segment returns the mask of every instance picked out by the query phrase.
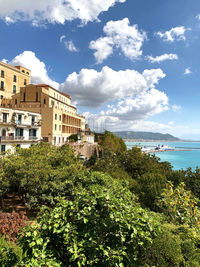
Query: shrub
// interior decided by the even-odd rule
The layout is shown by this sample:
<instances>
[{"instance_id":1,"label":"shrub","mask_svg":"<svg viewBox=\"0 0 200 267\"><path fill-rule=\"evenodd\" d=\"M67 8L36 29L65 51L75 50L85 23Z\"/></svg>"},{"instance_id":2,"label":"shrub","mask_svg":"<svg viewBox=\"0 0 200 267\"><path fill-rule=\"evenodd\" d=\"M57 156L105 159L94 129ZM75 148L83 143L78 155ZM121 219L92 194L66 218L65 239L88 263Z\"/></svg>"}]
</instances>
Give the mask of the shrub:
<instances>
[{"instance_id":1,"label":"shrub","mask_svg":"<svg viewBox=\"0 0 200 267\"><path fill-rule=\"evenodd\" d=\"M38 267L44 259L54 261L58 264L63 264L63 266L132 266L137 265L145 248L151 241L156 232L157 227L146 211L139 207L134 205L134 197L127 187L121 185L110 177L96 172L92 177L95 178L94 183L87 187L81 188L77 188L70 200L63 200L56 205L54 209L49 209L45 208L38 219L38 224L28 228L20 239L20 243L27 256L24 263L28 264L33 260Z\"/></svg>"},{"instance_id":2,"label":"shrub","mask_svg":"<svg viewBox=\"0 0 200 267\"><path fill-rule=\"evenodd\" d=\"M0 236L0 266L4 267L8 267L15 266L22 258L22 250L15 244L6 240L5 239L5 238Z\"/></svg>"},{"instance_id":3,"label":"shrub","mask_svg":"<svg viewBox=\"0 0 200 267\"><path fill-rule=\"evenodd\" d=\"M186 224L192 227L197 227L200 231L200 224L199 226L200 220L200 209L197 204L200 203L198 199L194 197L190 191L185 190L185 185L186 184L182 183L176 188L174 188L173 184L169 182L161 195L161 196L157 201L157 205L162 212L167 216L169 220L175 223L180 224Z\"/></svg>"},{"instance_id":4,"label":"shrub","mask_svg":"<svg viewBox=\"0 0 200 267\"><path fill-rule=\"evenodd\" d=\"M178 235L174 235L171 231L164 227L163 226L162 230L154 240L147 250L145 256L144 260L143 258L143 263L148 264L147 266L169 267L174 266L181 266L181 265L184 261L184 260L181 249L181 241L179 236Z\"/></svg>"}]
</instances>

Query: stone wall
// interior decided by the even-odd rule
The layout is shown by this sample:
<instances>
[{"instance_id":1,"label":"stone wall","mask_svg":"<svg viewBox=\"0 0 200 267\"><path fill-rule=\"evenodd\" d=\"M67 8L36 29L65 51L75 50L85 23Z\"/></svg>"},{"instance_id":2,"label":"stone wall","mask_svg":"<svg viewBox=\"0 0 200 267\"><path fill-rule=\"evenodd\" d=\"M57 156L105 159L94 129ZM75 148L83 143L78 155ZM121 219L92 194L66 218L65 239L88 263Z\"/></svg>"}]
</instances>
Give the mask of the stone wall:
<instances>
[{"instance_id":1,"label":"stone wall","mask_svg":"<svg viewBox=\"0 0 200 267\"><path fill-rule=\"evenodd\" d=\"M69 143L69 144L72 148L75 154L76 155L81 154L79 155L84 155L86 159L88 159L93 155L95 154L98 158L99 156L99 147L97 143L92 144L88 143L79 143L81 144L75 143Z\"/></svg>"}]
</instances>

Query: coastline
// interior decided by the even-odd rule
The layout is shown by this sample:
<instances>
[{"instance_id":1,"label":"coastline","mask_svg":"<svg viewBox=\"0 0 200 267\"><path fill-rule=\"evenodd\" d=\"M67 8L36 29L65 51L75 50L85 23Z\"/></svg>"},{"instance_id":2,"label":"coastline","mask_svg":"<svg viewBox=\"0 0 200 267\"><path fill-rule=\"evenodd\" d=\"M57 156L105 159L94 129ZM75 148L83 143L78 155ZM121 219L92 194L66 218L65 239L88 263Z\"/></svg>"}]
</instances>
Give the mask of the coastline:
<instances>
[{"instance_id":1,"label":"coastline","mask_svg":"<svg viewBox=\"0 0 200 267\"><path fill-rule=\"evenodd\" d=\"M182 139L176 140L161 140L145 139L123 139L125 143L126 142L159 142L157 143L162 142L187 142L196 143L200 142L200 140L180 140Z\"/></svg>"}]
</instances>

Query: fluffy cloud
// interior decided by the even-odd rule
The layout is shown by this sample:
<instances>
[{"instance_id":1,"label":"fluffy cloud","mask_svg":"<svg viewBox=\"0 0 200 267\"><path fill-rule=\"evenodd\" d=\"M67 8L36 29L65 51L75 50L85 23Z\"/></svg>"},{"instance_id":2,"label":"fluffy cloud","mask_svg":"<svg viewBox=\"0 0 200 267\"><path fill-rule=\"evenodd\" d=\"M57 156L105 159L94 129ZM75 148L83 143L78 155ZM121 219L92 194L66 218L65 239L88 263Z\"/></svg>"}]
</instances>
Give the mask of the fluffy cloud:
<instances>
[{"instance_id":1,"label":"fluffy cloud","mask_svg":"<svg viewBox=\"0 0 200 267\"><path fill-rule=\"evenodd\" d=\"M162 54L164 55L154 57L150 56L148 56L146 57L149 62L154 63L160 63L167 60L176 60L178 59L178 55L176 54Z\"/></svg>"},{"instance_id":2,"label":"fluffy cloud","mask_svg":"<svg viewBox=\"0 0 200 267\"><path fill-rule=\"evenodd\" d=\"M137 25L130 26L129 18L124 18L123 20L115 21L110 21L105 25L103 29L105 36L100 38L95 41L91 41L89 47L91 49L96 50L94 54L97 63L102 63L107 57L113 53L113 48L119 48L125 56L133 60L139 58L142 54L141 48L144 41L147 37L146 33L142 31L139 31Z\"/></svg>"},{"instance_id":3,"label":"fluffy cloud","mask_svg":"<svg viewBox=\"0 0 200 267\"><path fill-rule=\"evenodd\" d=\"M22 0L18 1L14 0L10 0L4 1L5 0L0 0L0 7L1 5L0 14L0 18L5 20L7 24L8 23L13 23L19 20L24 21L31 21L33 25L39 25L45 23L59 23L64 24L67 20L71 21L75 19L80 19L84 23L91 21L97 20L100 13L108 10L112 6L116 4L117 2L122 3L127 0L63 0Z\"/></svg>"},{"instance_id":4,"label":"fluffy cloud","mask_svg":"<svg viewBox=\"0 0 200 267\"><path fill-rule=\"evenodd\" d=\"M168 110L168 98L166 94L155 89L151 89L151 90L135 96L136 97L130 97L118 102L117 106L106 112L105 111L105 115L109 116L116 117L122 120L127 120L132 121L144 119L147 117L155 115L160 113L163 111Z\"/></svg>"},{"instance_id":5,"label":"fluffy cloud","mask_svg":"<svg viewBox=\"0 0 200 267\"><path fill-rule=\"evenodd\" d=\"M155 87L159 80L160 79L165 77L165 75L161 69L144 70L142 74L134 70L125 70L115 71L110 68L105 66L100 72L93 69L83 69L78 73L75 72L71 74L66 78L65 82L60 85L59 90L66 92L71 95L73 100L74 99L77 101L78 105L94 107L98 107L108 102L112 102L121 99L125 97L132 97L136 95L142 94Z\"/></svg>"},{"instance_id":6,"label":"fluffy cloud","mask_svg":"<svg viewBox=\"0 0 200 267\"><path fill-rule=\"evenodd\" d=\"M169 109L168 98L165 93L155 89L156 84L158 84L159 80L165 77L165 75L161 69L155 69L145 70L141 73L134 70L125 70L115 71L108 67L104 67L99 72L93 69L83 69L78 73L73 73L69 75L64 83L60 85L54 81L48 76L45 64L38 59L32 51L24 51L23 53L17 56L8 63L12 65L21 65L32 70L32 83L47 83L54 87L71 95L73 100L79 105L91 107L99 107L104 104L108 104L97 114L91 114L88 112L84 114L89 120L95 121L98 125L107 124L106 129L114 130L125 129L135 129L134 127L141 124L146 119L152 116Z\"/></svg>"},{"instance_id":7,"label":"fluffy cloud","mask_svg":"<svg viewBox=\"0 0 200 267\"><path fill-rule=\"evenodd\" d=\"M182 127L175 126L170 123L158 123L153 121L145 120L131 120L133 121L122 120L115 117L110 117L98 114L95 114L85 113L83 114L86 118L87 123L89 124L91 128L97 131L105 131L103 130L118 131L130 130L137 131L147 131L164 133L171 132L176 128L180 129Z\"/></svg>"},{"instance_id":8,"label":"fluffy cloud","mask_svg":"<svg viewBox=\"0 0 200 267\"><path fill-rule=\"evenodd\" d=\"M191 74L192 72L190 67L188 68L186 68L184 74L185 75Z\"/></svg>"},{"instance_id":9,"label":"fluffy cloud","mask_svg":"<svg viewBox=\"0 0 200 267\"><path fill-rule=\"evenodd\" d=\"M188 28L183 27L185 26L181 26L179 27L175 27L169 30L169 31L164 32L158 31L160 32L156 32L156 36L157 35L165 41L172 42L177 41L186 40L185 33L187 30L191 30Z\"/></svg>"},{"instance_id":10,"label":"fluffy cloud","mask_svg":"<svg viewBox=\"0 0 200 267\"><path fill-rule=\"evenodd\" d=\"M44 62L40 61L36 56L34 52L30 51L24 51L24 52L20 54L13 59L7 64L9 64L13 66L20 65L25 67L31 70L31 82L34 84L38 84L43 83L48 84L55 88L58 88L58 83L54 81L48 76L46 67Z\"/></svg>"}]
</instances>

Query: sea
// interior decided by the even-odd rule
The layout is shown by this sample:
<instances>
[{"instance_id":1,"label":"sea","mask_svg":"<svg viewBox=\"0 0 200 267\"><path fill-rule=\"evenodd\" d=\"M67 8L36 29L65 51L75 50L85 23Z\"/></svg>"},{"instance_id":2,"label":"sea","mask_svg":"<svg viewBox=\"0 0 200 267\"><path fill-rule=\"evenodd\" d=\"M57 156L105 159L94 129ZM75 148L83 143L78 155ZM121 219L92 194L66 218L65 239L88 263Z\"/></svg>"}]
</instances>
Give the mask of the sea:
<instances>
[{"instance_id":1,"label":"sea","mask_svg":"<svg viewBox=\"0 0 200 267\"><path fill-rule=\"evenodd\" d=\"M174 147L177 151L156 152L154 153L160 160L161 161L166 161L170 162L174 170L184 169L184 170L190 167L193 171L194 169L195 171L196 167L200 167L200 142L126 142L127 148L130 149L134 146L139 146L143 147L145 146L152 149L159 145L166 145L170 147ZM179 149L190 149L192 150L184 151L178 151L178 148Z\"/></svg>"}]
</instances>

